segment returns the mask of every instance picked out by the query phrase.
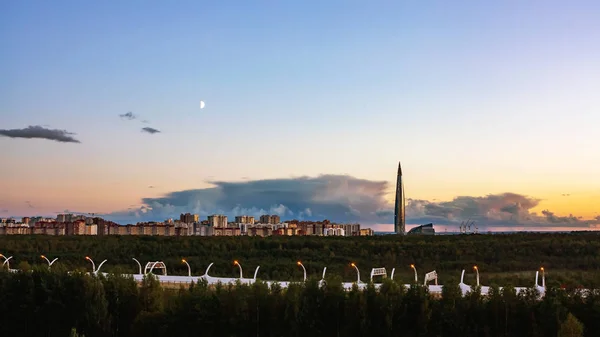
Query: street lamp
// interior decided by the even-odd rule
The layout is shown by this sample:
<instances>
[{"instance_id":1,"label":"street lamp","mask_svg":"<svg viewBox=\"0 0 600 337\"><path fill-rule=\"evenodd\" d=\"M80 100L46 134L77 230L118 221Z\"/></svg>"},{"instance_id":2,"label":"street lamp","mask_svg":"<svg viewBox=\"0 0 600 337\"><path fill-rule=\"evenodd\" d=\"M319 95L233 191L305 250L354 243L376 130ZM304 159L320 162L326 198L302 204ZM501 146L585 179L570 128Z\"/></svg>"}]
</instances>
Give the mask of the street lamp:
<instances>
[{"instance_id":1,"label":"street lamp","mask_svg":"<svg viewBox=\"0 0 600 337\"><path fill-rule=\"evenodd\" d=\"M188 269L188 277L189 277L193 276L191 274L191 268L188 262L184 259L182 259L182 263L186 264Z\"/></svg>"},{"instance_id":2,"label":"street lamp","mask_svg":"<svg viewBox=\"0 0 600 337\"><path fill-rule=\"evenodd\" d=\"M413 263L412 265L411 263L410 267L414 270L415 282L416 283L418 283L418 278L417 271Z\"/></svg>"},{"instance_id":3,"label":"street lamp","mask_svg":"<svg viewBox=\"0 0 600 337\"><path fill-rule=\"evenodd\" d=\"M542 287L545 288L545 272L544 267L541 267L540 269L542 273Z\"/></svg>"},{"instance_id":4,"label":"street lamp","mask_svg":"<svg viewBox=\"0 0 600 337\"><path fill-rule=\"evenodd\" d=\"M100 265L99 265L97 269L96 269L94 261L88 256L87 256L84 258L92 263L93 271L94 274L97 274L100 269L105 262L107 261L106 259L102 261Z\"/></svg>"},{"instance_id":5,"label":"street lamp","mask_svg":"<svg viewBox=\"0 0 600 337\"><path fill-rule=\"evenodd\" d=\"M302 267L304 275L303 281L306 281L307 277L307 273L305 268L303 264L302 265L301 261L298 261L297 264L298 266Z\"/></svg>"},{"instance_id":6,"label":"street lamp","mask_svg":"<svg viewBox=\"0 0 600 337\"><path fill-rule=\"evenodd\" d=\"M1 256L4 260L3 264L1 265L4 266L6 264L9 270L10 270L10 264L9 260L13 258L11 257L13 256L7 257L2 254L0 254L0 258Z\"/></svg>"},{"instance_id":7,"label":"street lamp","mask_svg":"<svg viewBox=\"0 0 600 337\"><path fill-rule=\"evenodd\" d=\"M52 264L56 262L58 258L56 258L51 261L44 255L41 255L41 258L45 260L46 260L47 264L48 262L49 268L53 265Z\"/></svg>"},{"instance_id":8,"label":"street lamp","mask_svg":"<svg viewBox=\"0 0 600 337\"><path fill-rule=\"evenodd\" d=\"M139 273L141 276L142 272L142 268L141 264L136 258L132 258L137 264L139 268Z\"/></svg>"},{"instance_id":9,"label":"street lamp","mask_svg":"<svg viewBox=\"0 0 600 337\"><path fill-rule=\"evenodd\" d=\"M237 265L239 267L240 275L240 279L244 278L243 277L243 272L242 268L240 264L236 259L234 262L234 265Z\"/></svg>"},{"instance_id":10,"label":"street lamp","mask_svg":"<svg viewBox=\"0 0 600 337\"><path fill-rule=\"evenodd\" d=\"M475 266L473 268L476 272L476 279L477 277L476 283L478 287L480 284L479 275L478 268L479 267Z\"/></svg>"},{"instance_id":11,"label":"street lamp","mask_svg":"<svg viewBox=\"0 0 600 337\"><path fill-rule=\"evenodd\" d=\"M361 283L360 278L360 272L358 268L355 263L351 263L351 266L354 267L354 268L357 272L357 283Z\"/></svg>"}]
</instances>

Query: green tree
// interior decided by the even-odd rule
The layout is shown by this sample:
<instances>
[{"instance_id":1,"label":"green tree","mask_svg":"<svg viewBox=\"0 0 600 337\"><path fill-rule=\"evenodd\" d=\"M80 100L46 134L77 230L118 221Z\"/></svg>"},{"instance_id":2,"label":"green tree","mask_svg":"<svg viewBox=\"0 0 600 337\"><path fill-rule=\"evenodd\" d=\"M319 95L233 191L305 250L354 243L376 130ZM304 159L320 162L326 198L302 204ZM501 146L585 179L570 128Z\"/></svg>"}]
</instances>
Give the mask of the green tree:
<instances>
[{"instance_id":1,"label":"green tree","mask_svg":"<svg viewBox=\"0 0 600 337\"><path fill-rule=\"evenodd\" d=\"M582 323L574 316L569 312L565 321L561 324L560 329L558 332L558 337L582 337L584 332L584 327Z\"/></svg>"},{"instance_id":2,"label":"green tree","mask_svg":"<svg viewBox=\"0 0 600 337\"><path fill-rule=\"evenodd\" d=\"M155 276L151 274L146 274L143 279L139 290L140 300L141 309L146 312L158 312L162 310L163 306L163 290L158 280Z\"/></svg>"},{"instance_id":3,"label":"green tree","mask_svg":"<svg viewBox=\"0 0 600 337\"><path fill-rule=\"evenodd\" d=\"M77 333L77 329L76 328L72 328L69 336L72 337L85 337L85 335L84 334L80 335Z\"/></svg>"}]
</instances>

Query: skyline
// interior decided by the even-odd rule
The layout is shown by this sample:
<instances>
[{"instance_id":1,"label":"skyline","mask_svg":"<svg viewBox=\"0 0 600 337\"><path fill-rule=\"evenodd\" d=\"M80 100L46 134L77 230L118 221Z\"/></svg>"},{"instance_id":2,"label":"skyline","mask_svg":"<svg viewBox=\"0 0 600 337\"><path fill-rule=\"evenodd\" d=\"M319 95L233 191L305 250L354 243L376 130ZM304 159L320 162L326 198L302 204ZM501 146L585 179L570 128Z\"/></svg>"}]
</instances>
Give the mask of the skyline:
<instances>
[{"instance_id":1,"label":"skyline","mask_svg":"<svg viewBox=\"0 0 600 337\"><path fill-rule=\"evenodd\" d=\"M7 3L0 14L0 36L6 45L0 56L0 145L5 164L0 166L0 184L0 216L54 215L67 209L83 213L108 213L127 221L171 214L174 210L232 213L238 204L241 209L288 209L294 214L321 214L332 220L357 219L393 228L394 175L397 161L405 162L406 224L457 225L471 215L500 228L589 228L600 223L600 159L598 126L600 101L594 89L600 87L600 21L600 4L591 1L474 3L470 1L416 3L352 2L332 1L299 3L217 4L181 0L177 6L159 2L106 2L90 4L71 1Z\"/></svg>"}]
</instances>

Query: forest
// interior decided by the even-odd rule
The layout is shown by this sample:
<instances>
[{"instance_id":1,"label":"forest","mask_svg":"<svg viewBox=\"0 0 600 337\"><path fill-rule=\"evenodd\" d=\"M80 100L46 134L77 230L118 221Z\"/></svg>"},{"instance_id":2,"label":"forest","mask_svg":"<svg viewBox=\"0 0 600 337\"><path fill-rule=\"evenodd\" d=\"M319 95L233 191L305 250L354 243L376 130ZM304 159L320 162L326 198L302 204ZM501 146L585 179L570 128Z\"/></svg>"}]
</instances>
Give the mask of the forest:
<instances>
[{"instance_id":1,"label":"forest","mask_svg":"<svg viewBox=\"0 0 600 337\"><path fill-rule=\"evenodd\" d=\"M12 273L0 270L0 336L44 336L53 337L76 336L96 337L123 336L288 336L293 337L372 336L521 336L526 337L549 336L597 336L600 329L600 292L590 292L583 295L576 291L548 288L542 300L535 289L516 295L514 289L507 287L499 291L494 286L488 296L482 297L477 287L463 297L457 284L445 284L441 298L428 295L427 288L416 284L407 289L396 281L386 279L378 292L372 285L363 290L344 291L339 278L329 278L320 288L315 277L304 283L295 283L285 290L275 286L269 289L262 281L251 285L209 286L204 282L177 289L164 289L150 273L139 285L129 276L111 274L107 276L76 272L68 273L57 268L35 266L32 271Z\"/></svg>"},{"instance_id":2,"label":"forest","mask_svg":"<svg viewBox=\"0 0 600 337\"><path fill-rule=\"evenodd\" d=\"M84 256L89 256L98 263L105 259L109 260L102 268L102 272L138 273L138 266L131 258L136 258L143 264L150 261L165 261L169 275L187 275L187 267L180 262L185 258L191 266L193 275L202 275L211 262L215 263L210 272L212 276L239 277L239 272L232 262L237 259L243 267L246 276L251 277L255 268L260 265L258 280L301 281L304 274L295 263L300 259L306 268L309 276L321 276L323 268L327 266L327 275L337 275L347 282L356 280L356 272L350 265L353 261L360 268L362 281L367 281L371 268L385 267L390 275L392 267L396 269L394 278L408 284L415 278L409 264L415 264L420 280L426 272L437 270L440 284L459 281L461 269L466 269L465 284L475 284L474 264L478 266L482 285L533 286L537 269L544 266L547 284L554 286L595 288L600 282L600 235L596 232L574 233L528 233L497 235L386 236L358 237L213 237L103 236L40 236L30 235L0 236L0 253L12 257L11 267L24 270L47 263L39 256L44 254L51 260L58 258L54 266L60 265L68 270L91 271L91 266Z\"/></svg>"}]
</instances>

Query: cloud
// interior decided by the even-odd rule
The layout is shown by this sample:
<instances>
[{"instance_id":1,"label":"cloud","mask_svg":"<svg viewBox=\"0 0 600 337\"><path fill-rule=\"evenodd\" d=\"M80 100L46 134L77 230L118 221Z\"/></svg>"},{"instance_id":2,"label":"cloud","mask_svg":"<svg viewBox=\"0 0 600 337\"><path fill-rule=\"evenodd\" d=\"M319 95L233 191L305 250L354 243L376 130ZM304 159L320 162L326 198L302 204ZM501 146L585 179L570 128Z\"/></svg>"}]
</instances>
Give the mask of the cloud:
<instances>
[{"instance_id":1,"label":"cloud","mask_svg":"<svg viewBox=\"0 0 600 337\"><path fill-rule=\"evenodd\" d=\"M346 175L322 175L317 177L306 177L283 179L253 180L236 182L212 181L213 187L172 192L160 197L142 198L142 205L129 210L110 214L110 219L119 222L158 221L178 217L180 213L192 212L204 217L211 214L224 214L230 217L237 215L249 215L257 217L263 214L278 214L284 219L320 220L327 219L337 222L358 222L365 225L378 224L393 224L393 205L388 198L390 190L388 182L360 179ZM468 219L474 220L480 228L499 226L518 227L589 227L600 222L600 216L594 220L583 220L575 216L560 217L549 211L538 214L530 211L539 205L540 200L514 193L505 193L480 197L460 196L450 201L438 202L408 198L406 207L407 217L407 224L423 224L431 222L435 224L457 226Z\"/></svg>"},{"instance_id":2,"label":"cloud","mask_svg":"<svg viewBox=\"0 0 600 337\"><path fill-rule=\"evenodd\" d=\"M25 202L28 206L30 208L35 208L35 206L29 201L25 201Z\"/></svg>"},{"instance_id":3,"label":"cloud","mask_svg":"<svg viewBox=\"0 0 600 337\"><path fill-rule=\"evenodd\" d=\"M409 200L406 210L408 218L415 223L423 223L432 222L438 224L456 224L469 219L473 220L480 227L513 227L517 226L528 227L589 227L600 224L600 218L586 220L572 215L566 216L558 216L548 210L543 210L540 215L531 210L539 205L540 199L530 197L514 193L503 193L480 197L464 196L455 197L453 200L444 202L432 202L425 200Z\"/></svg>"},{"instance_id":4,"label":"cloud","mask_svg":"<svg viewBox=\"0 0 600 337\"><path fill-rule=\"evenodd\" d=\"M566 197L570 196L570 194L563 194L561 195Z\"/></svg>"},{"instance_id":5,"label":"cloud","mask_svg":"<svg viewBox=\"0 0 600 337\"><path fill-rule=\"evenodd\" d=\"M205 216L217 213L221 213L231 216L244 214L258 216L265 214L276 214L285 219L321 220L325 218L342 222L350 222L359 221L367 223L376 223L382 221L377 212L389 206L385 198L388 183L384 181L369 181L348 176L330 175L324 175L317 177L305 177L286 179L257 180L238 182L211 181L214 186L208 188L173 192L157 198L142 198L143 205L132 212L118 212L113 214L113 218L123 221L160 220L177 216L181 213L192 212Z\"/></svg>"},{"instance_id":6,"label":"cloud","mask_svg":"<svg viewBox=\"0 0 600 337\"><path fill-rule=\"evenodd\" d=\"M28 126L27 128L19 129L0 129L0 135L3 136L13 138L23 138L32 139L34 138L51 140L61 142L80 143L80 141L70 136L76 133L67 132L66 130L52 129L47 128L37 125L39 126Z\"/></svg>"},{"instance_id":7,"label":"cloud","mask_svg":"<svg viewBox=\"0 0 600 337\"><path fill-rule=\"evenodd\" d=\"M141 129L143 131L141 132L146 132L152 134L159 133L160 131L154 128L150 127L145 127Z\"/></svg>"},{"instance_id":8,"label":"cloud","mask_svg":"<svg viewBox=\"0 0 600 337\"><path fill-rule=\"evenodd\" d=\"M150 188L152 188L150 189L155 188L155 187L151 185L147 187Z\"/></svg>"},{"instance_id":9,"label":"cloud","mask_svg":"<svg viewBox=\"0 0 600 337\"><path fill-rule=\"evenodd\" d=\"M137 118L137 115L136 115L131 112L127 112L127 113L118 115L121 117L121 118L129 120L133 120Z\"/></svg>"}]
</instances>

